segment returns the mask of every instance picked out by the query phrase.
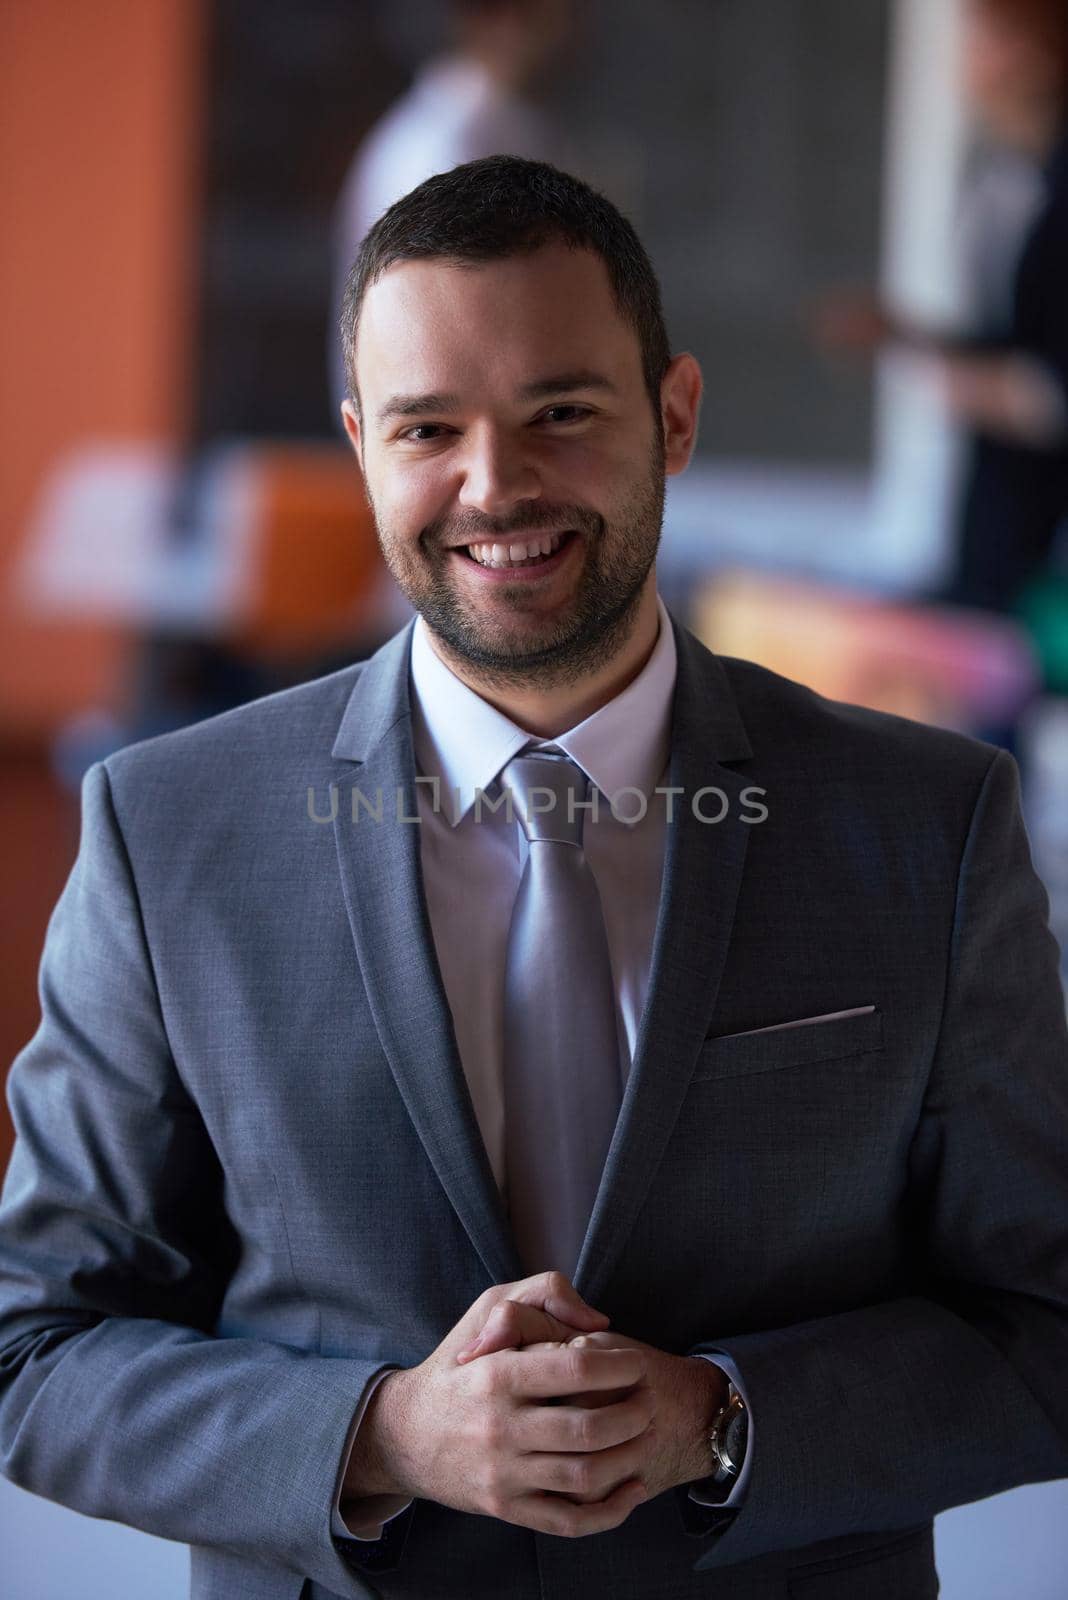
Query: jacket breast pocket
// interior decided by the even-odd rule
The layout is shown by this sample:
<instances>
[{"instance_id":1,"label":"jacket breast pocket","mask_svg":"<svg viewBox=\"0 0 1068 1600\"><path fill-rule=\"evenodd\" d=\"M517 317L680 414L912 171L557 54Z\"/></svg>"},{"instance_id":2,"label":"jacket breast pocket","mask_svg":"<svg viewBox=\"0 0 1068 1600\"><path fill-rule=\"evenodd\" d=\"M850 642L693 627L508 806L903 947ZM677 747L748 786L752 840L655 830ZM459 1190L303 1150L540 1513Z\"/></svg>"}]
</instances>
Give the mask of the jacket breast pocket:
<instances>
[{"instance_id":1,"label":"jacket breast pocket","mask_svg":"<svg viewBox=\"0 0 1068 1600\"><path fill-rule=\"evenodd\" d=\"M824 1021L802 1022L797 1025L709 1038L701 1047L691 1082L695 1083L781 1070L785 1068L877 1053L883 1050L883 1013L878 1008Z\"/></svg>"}]
</instances>

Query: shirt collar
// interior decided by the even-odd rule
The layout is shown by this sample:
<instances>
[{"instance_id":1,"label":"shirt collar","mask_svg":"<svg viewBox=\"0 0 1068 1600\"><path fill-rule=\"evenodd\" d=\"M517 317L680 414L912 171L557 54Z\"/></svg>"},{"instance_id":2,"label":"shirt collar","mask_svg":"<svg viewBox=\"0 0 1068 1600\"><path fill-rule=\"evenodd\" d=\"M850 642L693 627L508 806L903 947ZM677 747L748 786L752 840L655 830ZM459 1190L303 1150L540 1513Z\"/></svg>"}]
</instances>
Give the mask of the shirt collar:
<instances>
[{"instance_id":1,"label":"shirt collar","mask_svg":"<svg viewBox=\"0 0 1068 1600\"><path fill-rule=\"evenodd\" d=\"M669 756L671 705L676 675L676 649L671 619L658 593L659 632L653 650L641 671L618 695L574 727L551 740L536 738L514 723L457 677L432 648L424 619L418 615L413 629L410 672L414 749L420 775L440 779L442 810L457 824L473 804L477 789L486 792L505 764L528 745L552 744L564 750L609 800L623 788L638 789L648 801L664 771ZM635 808L625 800L619 809L629 817Z\"/></svg>"}]
</instances>

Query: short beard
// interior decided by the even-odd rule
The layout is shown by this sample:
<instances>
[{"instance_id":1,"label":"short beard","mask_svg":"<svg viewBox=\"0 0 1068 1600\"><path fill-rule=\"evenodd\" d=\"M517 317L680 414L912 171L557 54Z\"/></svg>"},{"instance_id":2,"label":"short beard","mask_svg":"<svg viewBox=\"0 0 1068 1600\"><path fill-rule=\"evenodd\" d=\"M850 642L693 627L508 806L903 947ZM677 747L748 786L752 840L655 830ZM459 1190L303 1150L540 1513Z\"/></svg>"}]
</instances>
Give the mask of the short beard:
<instances>
[{"instance_id":1,"label":"short beard","mask_svg":"<svg viewBox=\"0 0 1068 1600\"><path fill-rule=\"evenodd\" d=\"M609 527L600 516L577 507L559 507L586 545L583 569L568 617L545 634L535 649L520 648L508 638L505 624L490 631L483 620L469 613L446 575L452 554L439 544L439 528L426 529L420 539L421 560L404 561L382 536L381 524L371 501L387 566L402 592L455 661L470 668L484 687L497 691L534 688L548 690L575 684L616 657L631 638L645 582L655 561L661 533L665 498L665 460L662 436L657 427L645 477L628 498L626 515ZM532 501L528 517L531 528L544 523L545 509ZM523 532L511 518L508 533Z\"/></svg>"}]
</instances>

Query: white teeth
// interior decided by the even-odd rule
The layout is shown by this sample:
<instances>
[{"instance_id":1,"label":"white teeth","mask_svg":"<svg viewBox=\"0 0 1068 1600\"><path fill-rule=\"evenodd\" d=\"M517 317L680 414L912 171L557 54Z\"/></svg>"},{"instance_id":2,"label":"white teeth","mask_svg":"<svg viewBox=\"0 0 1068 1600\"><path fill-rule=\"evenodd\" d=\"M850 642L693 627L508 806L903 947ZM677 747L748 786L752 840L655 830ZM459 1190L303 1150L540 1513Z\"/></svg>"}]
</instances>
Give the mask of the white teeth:
<instances>
[{"instance_id":1,"label":"white teeth","mask_svg":"<svg viewBox=\"0 0 1068 1600\"><path fill-rule=\"evenodd\" d=\"M504 545L499 543L477 543L467 547L471 556L482 565L499 568L516 565L539 556L547 556L555 551L564 536L562 532L543 536L536 540Z\"/></svg>"}]
</instances>

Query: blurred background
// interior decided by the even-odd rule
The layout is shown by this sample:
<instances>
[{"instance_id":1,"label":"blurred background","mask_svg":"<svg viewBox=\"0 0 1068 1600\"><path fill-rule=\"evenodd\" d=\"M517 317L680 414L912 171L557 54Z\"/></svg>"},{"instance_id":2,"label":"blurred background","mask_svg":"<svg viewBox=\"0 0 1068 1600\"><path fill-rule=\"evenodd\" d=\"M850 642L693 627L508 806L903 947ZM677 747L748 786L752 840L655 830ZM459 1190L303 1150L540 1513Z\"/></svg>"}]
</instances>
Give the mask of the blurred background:
<instances>
[{"instance_id":1,"label":"blurred background","mask_svg":"<svg viewBox=\"0 0 1068 1600\"><path fill-rule=\"evenodd\" d=\"M390 202L432 173L497 150L552 160L602 189L634 220L659 272L673 348L694 350L707 379L697 457L670 487L658 571L665 600L714 650L758 660L827 694L971 732L1009 748L1021 764L1029 829L1063 951L1068 949L1068 11L1065 0L523 0L93 0L0 0L0 853L4 874L0 1039L7 1064L37 1027L36 972L47 921L78 846L78 786L88 765L117 747L365 657L411 615L382 566L354 458L341 438L336 313L340 286L364 231ZM16 1599L186 1593L185 1550L54 1507L0 1482L3 1591ZM1045 1484L939 1518L939 1563L947 1599L1068 1593L1068 1486ZM11 1147L6 1107L0 1113L0 1165Z\"/></svg>"}]
</instances>

